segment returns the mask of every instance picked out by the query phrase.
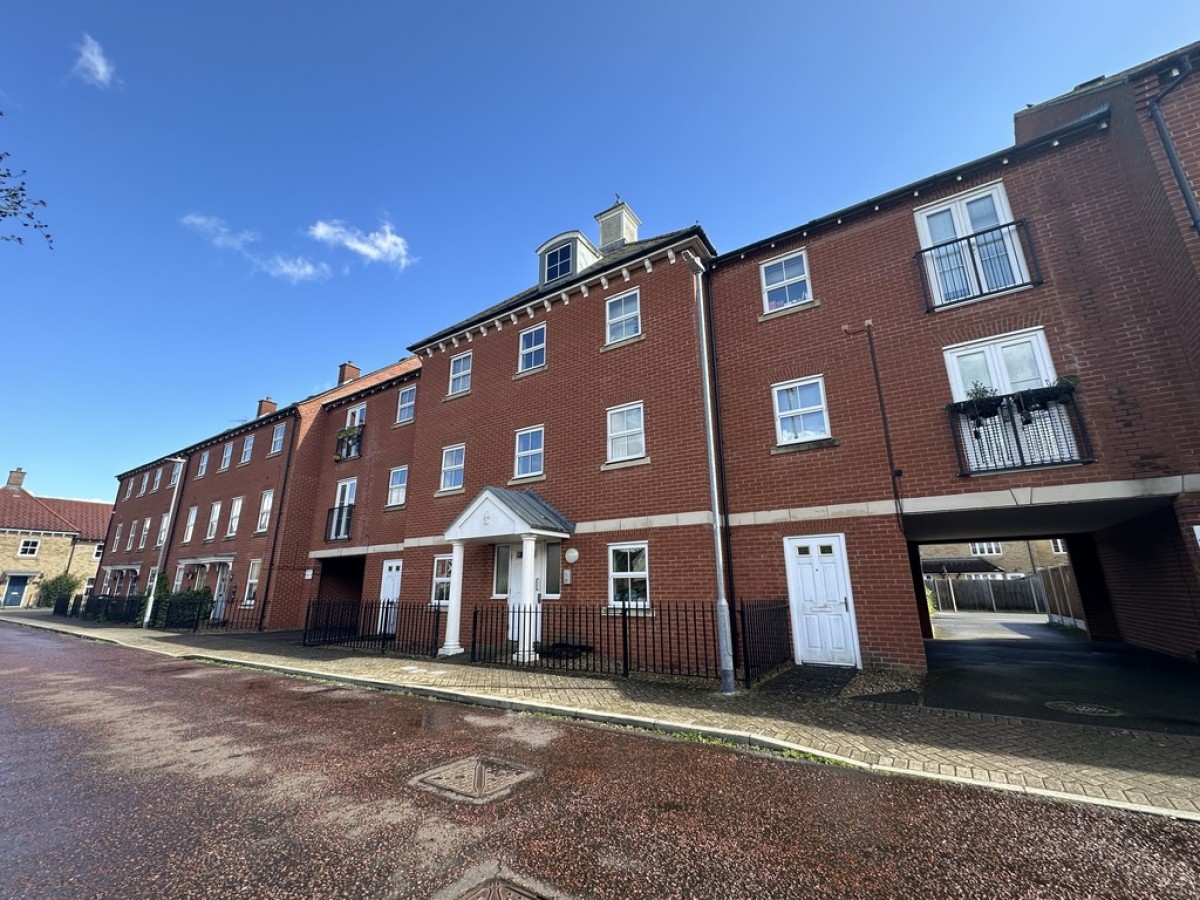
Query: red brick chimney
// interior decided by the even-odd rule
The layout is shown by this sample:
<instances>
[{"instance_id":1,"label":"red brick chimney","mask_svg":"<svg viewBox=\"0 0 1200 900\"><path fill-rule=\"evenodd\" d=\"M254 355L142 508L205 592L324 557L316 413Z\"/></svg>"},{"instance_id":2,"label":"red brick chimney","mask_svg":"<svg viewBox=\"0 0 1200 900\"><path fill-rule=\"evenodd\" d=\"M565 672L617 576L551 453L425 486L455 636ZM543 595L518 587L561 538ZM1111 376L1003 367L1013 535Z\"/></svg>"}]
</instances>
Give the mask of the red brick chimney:
<instances>
[{"instance_id":1,"label":"red brick chimney","mask_svg":"<svg viewBox=\"0 0 1200 900\"><path fill-rule=\"evenodd\" d=\"M7 487L21 488L26 474L19 466L16 470L11 470L8 477Z\"/></svg>"},{"instance_id":2,"label":"red brick chimney","mask_svg":"<svg viewBox=\"0 0 1200 900\"><path fill-rule=\"evenodd\" d=\"M277 404L269 397L259 399L258 404L256 418L271 414L277 410Z\"/></svg>"},{"instance_id":3,"label":"red brick chimney","mask_svg":"<svg viewBox=\"0 0 1200 900\"><path fill-rule=\"evenodd\" d=\"M339 365L338 376L338 384L341 385L358 378L361 372L360 368L356 366L353 362L348 361Z\"/></svg>"}]
</instances>

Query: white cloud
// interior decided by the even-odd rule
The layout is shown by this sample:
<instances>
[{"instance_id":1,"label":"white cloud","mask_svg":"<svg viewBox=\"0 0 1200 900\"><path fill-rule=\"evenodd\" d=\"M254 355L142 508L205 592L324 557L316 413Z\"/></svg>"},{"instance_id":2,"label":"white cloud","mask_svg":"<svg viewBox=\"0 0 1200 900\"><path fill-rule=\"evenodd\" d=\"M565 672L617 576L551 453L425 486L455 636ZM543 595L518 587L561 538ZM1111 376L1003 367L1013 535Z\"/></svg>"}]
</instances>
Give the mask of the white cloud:
<instances>
[{"instance_id":1,"label":"white cloud","mask_svg":"<svg viewBox=\"0 0 1200 900\"><path fill-rule=\"evenodd\" d=\"M220 249L229 249L241 252L247 244L255 242L259 239L257 234L249 231L233 232L224 220L214 216L209 216L193 213L189 213L180 220L182 224L202 234L216 247Z\"/></svg>"},{"instance_id":2,"label":"white cloud","mask_svg":"<svg viewBox=\"0 0 1200 900\"><path fill-rule=\"evenodd\" d=\"M79 55L71 71L77 75L86 83L99 88L108 88L114 80L120 81L116 76L115 64L105 56L102 46L88 34L84 33L82 42L79 46Z\"/></svg>"},{"instance_id":3,"label":"white cloud","mask_svg":"<svg viewBox=\"0 0 1200 900\"><path fill-rule=\"evenodd\" d=\"M234 231L222 218L190 212L180 219L181 224L200 234L213 246L219 249L231 251L249 263L254 270L295 285L304 282L328 278L332 270L324 263L315 263L302 256L290 258L277 253L267 258L253 252L247 247L259 241L259 235L252 231Z\"/></svg>"},{"instance_id":4,"label":"white cloud","mask_svg":"<svg viewBox=\"0 0 1200 900\"><path fill-rule=\"evenodd\" d=\"M277 254L268 260L254 259L257 268L270 276L284 280L294 285L303 282L328 278L331 273L329 267L324 263L313 263L304 257L296 257L290 258Z\"/></svg>"},{"instance_id":5,"label":"white cloud","mask_svg":"<svg viewBox=\"0 0 1200 900\"><path fill-rule=\"evenodd\" d=\"M320 219L307 230L308 236L327 245L347 249L370 262L382 262L402 272L413 260L409 253L407 241L392 230L391 224L385 221L378 230L365 234L358 229L339 220L324 221Z\"/></svg>"}]
</instances>

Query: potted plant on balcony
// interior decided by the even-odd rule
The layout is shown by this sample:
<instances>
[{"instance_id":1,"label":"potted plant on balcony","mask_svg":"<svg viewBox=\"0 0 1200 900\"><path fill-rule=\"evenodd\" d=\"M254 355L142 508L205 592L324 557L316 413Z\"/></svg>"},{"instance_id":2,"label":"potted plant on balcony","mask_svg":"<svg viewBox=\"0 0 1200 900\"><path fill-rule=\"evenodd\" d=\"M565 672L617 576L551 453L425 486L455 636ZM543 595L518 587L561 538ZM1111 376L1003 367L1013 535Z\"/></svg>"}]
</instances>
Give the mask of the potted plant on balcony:
<instances>
[{"instance_id":1,"label":"potted plant on balcony","mask_svg":"<svg viewBox=\"0 0 1200 900\"><path fill-rule=\"evenodd\" d=\"M967 399L958 405L958 411L966 415L971 419L976 438L984 419L993 418L999 415L1005 401L1004 396L998 396L995 388L977 381L966 391Z\"/></svg>"},{"instance_id":2,"label":"potted plant on balcony","mask_svg":"<svg viewBox=\"0 0 1200 900\"><path fill-rule=\"evenodd\" d=\"M1033 412L1049 410L1051 403L1070 404L1079 381L1078 375L1066 375L1058 378L1052 383L1048 382L1044 387L1032 388L1019 392L1014 397L1023 425L1031 425Z\"/></svg>"}]
</instances>

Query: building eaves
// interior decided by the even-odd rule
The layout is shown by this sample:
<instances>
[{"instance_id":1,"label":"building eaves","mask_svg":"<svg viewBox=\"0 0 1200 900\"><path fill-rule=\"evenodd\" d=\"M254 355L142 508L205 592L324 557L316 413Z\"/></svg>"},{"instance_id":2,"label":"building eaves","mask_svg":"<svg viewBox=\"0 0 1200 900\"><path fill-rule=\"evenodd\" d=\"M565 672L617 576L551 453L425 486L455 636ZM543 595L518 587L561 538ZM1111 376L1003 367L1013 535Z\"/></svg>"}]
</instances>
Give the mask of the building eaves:
<instances>
[{"instance_id":1,"label":"building eaves","mask_svg":"<svg viewBox=\"0 0 1200 900\"><path fill-rule=\"evenodd\" d=\"M421 373L421 363L418 357L411 357L406 360L402 360L401 365L408 363L401 372L384 380L347 394L333 398L321 404L324 409L336 408L365 398L391 388L404 382L418 378Z\"/></svg>"},{"instance_id":2,"label":"building eaves","mask_svg":"<svg viewBox=\"0 0 1200 900\"><path fill-rule=\"evenodd\" d=\"M716 251L701 226L696 225L655 237L627 244L605 255L595 263L568 279L526 289L474 315L407 347L414 354L432 345L511 313L539 299L556 297L565 293L569 294L589 282L616 272L641 258L660 252L681 241L694 237L700 239L711 254L716 255Z\"/></svg>"},{"instance_id":3,"label":"building eaves","mask_svg":"<svg viewBox=\"0 0 1200 900\"><path fill-rule=\"evenodd\" d=\"M1106 104L1069 123L1036 138L946 170L835 212L720 255L712 263L712 268L798 238L805 238L841 225L871 216L896 206L910 204L915 197L955 183L983 171L1048 151L1066 142L1081 138L1107 128L1111 115L1111 108Z\"/></svg>"},{"instance_id":4,"label":"building eaves","mask_svg":"<svg viewBox=\"0 0 1200 900\"><path fill-rule=\"evenodd\" d=\"M1004 571L999 567L984 559L977 557L958 557L954 558L922 558L921 563L922 572L926 574L990 573Z\"/></svg>"}]
</instances>

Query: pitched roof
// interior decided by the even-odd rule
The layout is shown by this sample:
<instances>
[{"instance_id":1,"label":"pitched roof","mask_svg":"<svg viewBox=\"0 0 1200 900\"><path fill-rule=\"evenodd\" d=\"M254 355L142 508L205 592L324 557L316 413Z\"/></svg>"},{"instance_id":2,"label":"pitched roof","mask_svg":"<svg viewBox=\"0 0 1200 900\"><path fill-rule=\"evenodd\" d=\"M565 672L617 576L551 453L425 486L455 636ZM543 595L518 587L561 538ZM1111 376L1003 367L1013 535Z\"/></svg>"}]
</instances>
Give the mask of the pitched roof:
<instances>
[{"instance_id":1,"label":"pitched roof","mask_svg":"<svg viewBox=\"0 0 1200 900\"><path fill-rule=\"evenodd\" d=\"M109 521L112 511L112 505L106 502L57 498L37 498L59 516L74 525L81 539L103 541L106 535Z\"/></svg>"},{"instance_id":2,"label":"pitched roof","mask_svg":"<svg viewBox=\"0 0 1200 900\"><path fill-rule=\"evenodd\" d=\"M575 525L531 489L517 490L506 488L489 486L486 490L502 498L507 505L533 527L542 529L570 534L574 532Z\"/></svg>"},{"instance_id":3,"label":"pitched roof","mask_svg":"<svg viewBox=\"0 0 1200 900\"><path fill-rule=\"evenodd\" d=\"M988 561L978 557L962 557L960 558L923 558L921 562L922 572L926 574L957 573L987 573L1004 571L1001 568Z\"/></svg>"}]
</instances>

